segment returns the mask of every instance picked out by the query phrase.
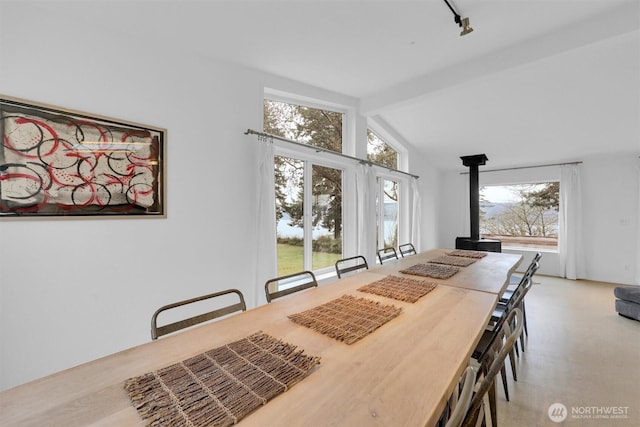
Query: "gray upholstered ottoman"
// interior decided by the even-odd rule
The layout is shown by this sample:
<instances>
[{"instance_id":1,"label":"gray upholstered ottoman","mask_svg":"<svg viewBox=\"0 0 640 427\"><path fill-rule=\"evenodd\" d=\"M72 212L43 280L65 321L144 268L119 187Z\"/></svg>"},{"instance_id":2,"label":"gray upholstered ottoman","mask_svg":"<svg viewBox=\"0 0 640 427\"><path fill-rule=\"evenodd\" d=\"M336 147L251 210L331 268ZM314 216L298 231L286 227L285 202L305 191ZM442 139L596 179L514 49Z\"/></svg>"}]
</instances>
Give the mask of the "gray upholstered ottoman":
<instances>
[{"instance_id":1,"label":"gray upholstered ottoman","mask_svg":"<svg viewBox=\"0 0 640 427\"><path fill-rule=\"evenodd\" d=\"M615 288L614 289L614 294L617 298L615 302L615 308L619 315L636 320L640 321L640 287L634 286L620 286Z\"/></svg>"}]
</instances>

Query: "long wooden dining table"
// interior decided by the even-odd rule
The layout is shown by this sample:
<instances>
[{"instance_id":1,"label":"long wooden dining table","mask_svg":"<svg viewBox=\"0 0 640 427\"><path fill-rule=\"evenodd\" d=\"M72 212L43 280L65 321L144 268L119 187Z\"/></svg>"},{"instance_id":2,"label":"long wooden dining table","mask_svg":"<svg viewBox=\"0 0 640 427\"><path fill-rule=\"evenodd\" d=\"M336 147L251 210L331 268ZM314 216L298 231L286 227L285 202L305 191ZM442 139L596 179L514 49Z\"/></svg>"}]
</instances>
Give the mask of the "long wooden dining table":
<instances>
[{"instance_id":1,"label":"long wooden dining table","mask_svg":"<svg viewBox=\"0 0 640 427\"><path fill-rule=\"evenodd\" d=\"M321 362L301 381L239 421L242 426L431 426L436 423L469 360L471 355L508 280L522 260L521 256L492 252L447 280L424 278L438 285L414 304L359 291L359 287L392 275L415 277L398 273L403 269L444 254L451 250L435 249L390 262L219 320L198 326L59 372L0 393L0 426L137 426L145 424L137 412L124 388L124 382L129 378L151 372L260 331L298 347L306 354L319 357ZM295 323L287 317L343 296L352 295L401 308L400 314L363 338L349 345Z\"/></svg>"}]
</instances>

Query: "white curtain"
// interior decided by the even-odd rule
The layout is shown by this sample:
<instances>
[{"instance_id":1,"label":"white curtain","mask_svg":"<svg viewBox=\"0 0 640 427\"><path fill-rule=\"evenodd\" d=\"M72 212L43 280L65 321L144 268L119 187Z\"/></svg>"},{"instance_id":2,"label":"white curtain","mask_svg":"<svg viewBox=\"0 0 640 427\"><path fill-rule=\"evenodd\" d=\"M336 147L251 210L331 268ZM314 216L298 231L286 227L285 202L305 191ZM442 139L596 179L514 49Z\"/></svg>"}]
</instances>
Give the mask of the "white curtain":
<instances>
[{"instance_id":1,"label":"white curtain","mask_svg":"<svg viewBox=\"0 0 640 427\"><path fill-rule=\"evenodd\" d=\"M256 255L256 277L253 295L251 297L251 302L254 307L266 303L266 298L264 294L264 283L271 278L276 277L277 271L276 234L275 199L274 160L274 149L272 143L260 142L258 146L258 153L257 157L258 169L256 186L257 190L257 201L256 230L257 234Z\"/></svg>"},{"instance_id":2,"label":"white curtain","mask_svg":"<svg viewBox=\"0 0 640 427\"><path fill-rule=\"evenodd\" d=\"M580 165L575 164L561 165L560 176L560 200L559 223L559 243L560 275L569 279L574 279L585 278L586 274L584 262L584 256L582 238L582 198Z\"/></svg>"},{"instance_id":3,"label":"white curtain","mask_svg":"<svg viewBox=\"0 0 640 427\"><path fill-rule=\"evenodd\" d=\"M414 177L411 181L411 187L413 199L412 202L411 233L411 241L418 252L421 250L420 234L420 226L422 221L421 208L421 204L420 193L418 185L418 179Z\"/></svg>"},{"instance_id":4,"label":"white curtain","mask_svg":"<svg viewBox=\"0 0 640 427\"><path fill-rule=\"evenodd\" d=\"M375 265L376 253L376 200L377 183L375 174L370 166L361 163L356 172L356 194L358 219L357 254L352 255L363 255L370 265ZM352 254L344 254L348 257Z\"/></svg>"}]
</instances>

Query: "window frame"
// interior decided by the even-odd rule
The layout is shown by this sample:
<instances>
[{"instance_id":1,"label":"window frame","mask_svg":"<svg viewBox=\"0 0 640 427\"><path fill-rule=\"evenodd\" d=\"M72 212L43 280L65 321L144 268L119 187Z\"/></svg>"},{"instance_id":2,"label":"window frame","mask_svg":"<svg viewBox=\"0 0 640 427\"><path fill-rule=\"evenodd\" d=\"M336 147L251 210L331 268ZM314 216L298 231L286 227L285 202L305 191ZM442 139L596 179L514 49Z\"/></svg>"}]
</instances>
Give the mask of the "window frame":
<instances>
[{"instance_id":1,"label":"window frame","mask_svg":"<svg viewBox=\"0 0 640 427\"><path fill-rule=\"evenodd\" d=\"M394 173L384 169L384 166L380 166L376 175L378 179L378 194L380 198L383 193L383 182L380 180L392 180L397 182L398 186L398 245L411 241L411 219L410 215L412 201L410 195L411 185L408 177L402 174ZM397 152L397 162L396 169L399 171L408 171L408 151L404 144L400 143L400 137L391 129L384 124L374 118L368 118L367 124L367 128L377 136L383 142ZM380 212L376 212L377 217L376 220L378 224L377 233L381 233L384 219L380 217ZM365 137L365 143L368 144L368 139ZM366 150L367 157L368 159L368 150ZM378 246L381 242L378 239ZM383 248L379 247L375 250Z\"/></svg>"},{"instance_id":2,"label":"window frame","mask_svg":"<svg viewBox=\"0 0 640 427\"><path fill-rule=\"evenodd\" d=\"M342 205L342 254L351 254L357 251L368 253L369 249L356 249L360 243L359 228L361 224L358 218L357 194L356 190L358 173L360 166L354 158L368 162L367 137L366 129L371 130L379 138L397 152L397 172L382 166L372 166L374 174L378 180L383 179L392 180L398 183L398 244L411 241L412 220L411 216L413 199L411 195L413 189L408 172L408 151L400 136L375 118L359 116L356 107L315 99L265 87L262 102L267 100L326 110L342 114L342 152L332 156L317 150L311 145L300 146L275 139L272 141L274 156L284 156L310 162L314 165L339 169L343 172ZM322 277L336 275L333 270ZM340 158L339 154L343 154L352 158ZM376 248L372 245L371 249L375 255ZM319 269L313 273L323 274Z\"/></svg>"},{"instance_id":3,"label":"window frame","mask_svg":"<svg viewBox=\"0 0 640 427\"><path fill-rule=\"evenodd\" d=\"M308 208L312 206L312 176L313 166L318 166L336 169L342 171L342 257L345 252L345 231L349 226L345 221L348 212L356 208L347 208L345 201L347 197L345 195L347 179L347 174L355 170L353 166L345 158L344 162L338 157L329 158L311 144L307 144L303 147L276 140L273 140L274 156L288 157L303 162L304 168L303 217L303 269L312 271L317 275L328 275L336 272L333 266L321 268L314 271L312 258L313 246L313 236L312 215ZM305 107L324 110L342 114L342 153L335 154L343 154L349 144L346 131L346 124L349 115L347 108L339 108L332 104L326 105L318 101L312 102L305 99L300 99L292 96L276 95L265 90L263 101L272 101L292 104ZM276 262L277 260L277 248L276 250ZM277 244L277 239L273 244Z\"/></svg>"},{"instance_id":4,"label":"window frame","mask_svg":"<svg viewBox=\"0 0 640 427\"><path fill-rule=\"evenodd\" d=\"M502 249L513 251L532 252L559 253L560 243L560 229L559 231L560 224L558 223L558 234L555 247L541 246L512 246L502 239ZM484 184L480 186L480 189L487 187L513 187L523 185L536 185L554 182L556 182L561 185L559 178L555 179L549 178L551 179L546 179L526 181L519 180L515 182L507 183L498 183ZM500 237L493 237L493 235L486 235L481 233L479 237L483 238L487 236L490 238L495 238L500 239ZM559 199L558 202L559 203L558 210L558 215L559 215L561 208ZM537 236L527 236L532 238Z\"/></svg>"},{"instance_id":5,"label":"window frame","mask_svg":"<svg viewBox=\"0 0 640 427\"><path fill-rule=\"evenodd\" d=\"M401 230L406 227L402 226L401 216L403 212L402 204L403 198L401 194L401 190L404 186L402 181L400 181L397 177L384 174L378 175L377 190L377 200L378 202L376 207L377 223L377 246L376 250L382 249L387 246L384 237L385 233L384 218L384 185L385 181L391 181L396 183L397 187L397 195L398 197L397 204L396 225L398 229L397 232L397 244L393 247L397 250L400 243Z\"/></svg>"}]
</instances>

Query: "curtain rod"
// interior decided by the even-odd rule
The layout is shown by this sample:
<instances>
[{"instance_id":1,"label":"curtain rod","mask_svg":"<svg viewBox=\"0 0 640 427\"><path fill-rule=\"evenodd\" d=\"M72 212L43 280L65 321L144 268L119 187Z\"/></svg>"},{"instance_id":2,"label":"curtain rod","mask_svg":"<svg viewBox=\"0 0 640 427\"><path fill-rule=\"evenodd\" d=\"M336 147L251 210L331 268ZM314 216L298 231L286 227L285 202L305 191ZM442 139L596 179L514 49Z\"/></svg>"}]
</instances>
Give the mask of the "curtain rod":
<instances>
[{"instance_id":1,"label":"curtain rod","mask_svg":"<svg viewBox=\"0 0 640 427\"><path fill-rule=\"evenodd\" d=\"M356 161L361 164L365 164L371 166L375 166L394 172L410 176L418 180L419 176L375 163L368 160L358 158L319 147L317 147L286 138L271 134L257 131L248 128L244 133L246 135L252 134L258 136L258 141L273 142L274 139L304 147L308 149L312 149L318 152L322 152Z\"/></svg>"},{"instance_id":2,"label":"curtain rod","mask_svg":"<svg viewBox=\"0 0 640 427\"><path fill-rule=\"evenodd\" d=\"M514 170L534 168L554 166L568 165L575 164L582 164L582 161L576 161L574 162L556 163L539 165L525 166L506 168L495 169L483 170L479 170L480 173L485 172L490 172L503 171ZM466 171L467 172L460 172L460 174L467 174L470 172Z\"/></svg>"}]
</instances>

